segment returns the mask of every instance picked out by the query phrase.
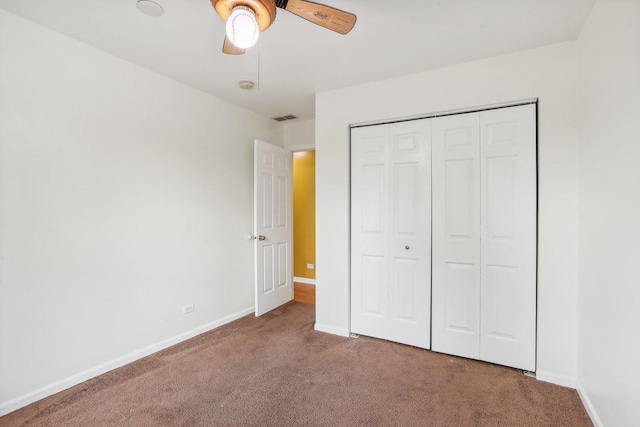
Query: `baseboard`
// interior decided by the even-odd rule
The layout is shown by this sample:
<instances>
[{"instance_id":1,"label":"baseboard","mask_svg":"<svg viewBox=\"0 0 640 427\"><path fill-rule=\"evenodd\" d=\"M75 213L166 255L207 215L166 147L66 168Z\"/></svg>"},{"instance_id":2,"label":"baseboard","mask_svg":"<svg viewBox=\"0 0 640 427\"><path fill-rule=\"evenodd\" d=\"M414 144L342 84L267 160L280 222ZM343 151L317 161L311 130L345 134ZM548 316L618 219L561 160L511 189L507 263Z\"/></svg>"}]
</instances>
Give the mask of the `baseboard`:
<instances>
[{"instance_id":1,"label":"baseboard","mask_svg":"<svg viewBox=\"0 0 640 427\"><path fill-rule=\"evenodd\" d=\"M566 387L572 388L576 390L585 408L595 427L603 427L603 424L596 411L586 392L578 380L574 377L554 374L541 371L536 371L536 379Z\"/></svg>"},{"instance_id":2,"label":"baseboard","mask_svg":"<svg viewBox=\"0 0 640 427\"><path fill-rule=\"evenodd\" d=\"M110 371L167 348L186 340L224 325L254 312L254 306L205 325L196 328L173 337L117 358L48 385L5 402L0 402L0 417L35 402Z\"/></svg>"},{"instance_id":3,"label":"baseboard","mask_svg":"<svg viewBox=\"0 0 640 427\"><path fill-rule=\"evenodd\" d=\"M314 328L317 332L318 331L327 333L344 337L349 337L349 330L334 327L320 324L319 323L315 323Z\"/></svg>"},{"instance_id":4,"label":"baseboard","mask_svg":"<svg viewBox=\"0 0 640 427\"><path fill-rule=\"evenodd\" d=\"M575 389L576 387L576 378L574 377L556 374L551 373L538 370L536 373L536 379L546 382L552 383L558 385Z\"/></svg>"},{"instance_id":5,"label":"baseboard","mask_svg":"<svg viewBox=\"0 0 640 427\"><path fill-rule=\"evenodd\" d=\"M595 427L603 427L604 425L598 415L588 395L578 380L576 389L581 400L589 416Z\"/></svg>"},{"instance_id":6,"label":"baseboard","mask_svg":"<svg viewBox=\"0 0 640 427\"><path fill-rule=\"evenodd\" d=\"M311 279L298 277L294 277L294 282L312 285L316 286L316 281L315 279Z\"/></svg>"}]
</instances>

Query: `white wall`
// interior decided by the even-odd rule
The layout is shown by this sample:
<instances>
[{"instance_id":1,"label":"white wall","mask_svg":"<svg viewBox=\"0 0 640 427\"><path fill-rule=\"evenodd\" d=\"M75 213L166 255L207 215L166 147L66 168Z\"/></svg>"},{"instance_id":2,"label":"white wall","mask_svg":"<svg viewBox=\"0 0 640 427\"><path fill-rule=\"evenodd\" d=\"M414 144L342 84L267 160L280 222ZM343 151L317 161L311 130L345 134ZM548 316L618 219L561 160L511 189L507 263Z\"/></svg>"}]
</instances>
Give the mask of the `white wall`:
<instances>
[{"instance_id":1,"label":"white wall","mask_svg":"<svg viewBox=\"0 0 640 427\"><path fill-rule=\"evenodd\" d=\"M372 83L319 94L316 101L317 191L317 287L316 329L345 335L349 330L349 124L396 118L538 97L539 101L539 246L537 371L540 378L568 385L574 385L576 373L577 307L577 154L579 107L576 84L577 46L575 41L557 45Z\"/></svg>"},{"instance_id":2,"label":"white wall","mask_svg":"<svg viewBox=\"0 0 640 427\"><path fill-rule=\"evenodd\" d=\"M310 148L315 146L315 120L307 120L303 121L295 121L290 123L284 122L283 134L284 140L284 147L295 150L298 148Z\"/></svg>"},{"instance_id":3,"label":"white wall","mask_svg":"<svg viewBox=\"0 0 640 427\"><path fill-rule=\"evenodd\" d=\"M0 410L4 412L56 388L46 386L181 334L245 313L253 307L253 247L243 238L253 225L253 138L282 143L281 125L26 21L0 10ZM181 306L194 303L195 313L183 316Z\"/></svg>"},{"instance_id":4,"label":"white wall","mask_svg":"<svg viewBox=\"0 0 640 427\"><path fill-rule=\"evenodd\" d=\"M580 37L585 110L583 136L580 146L579 237L579 299L578 376L580 385L604 426L640 426L640 377L637 372L640 355L640 235L640 94L640 3L636 0L608 0L597 2Z\"/></svg>"}]
</instances>

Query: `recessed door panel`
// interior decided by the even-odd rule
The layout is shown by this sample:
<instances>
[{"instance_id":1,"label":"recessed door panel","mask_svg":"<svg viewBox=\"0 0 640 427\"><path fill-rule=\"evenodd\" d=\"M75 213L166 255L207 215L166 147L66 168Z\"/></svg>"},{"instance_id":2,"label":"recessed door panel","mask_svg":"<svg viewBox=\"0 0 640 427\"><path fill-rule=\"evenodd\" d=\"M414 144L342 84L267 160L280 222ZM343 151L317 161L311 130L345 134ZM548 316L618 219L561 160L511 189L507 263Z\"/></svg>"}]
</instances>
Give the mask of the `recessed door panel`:
<instances>
[{"instance_id":1,"label":"recessed door panel","mask_svg":"<svg viewBox=\"0 0 640 427\"><path fill-rule=\"evenodd\" d=\"M386 282L384 278L386 271L386 257L366 255L363 255L361 260L362 270L361 272L362 282L366 284L363 288L361 293L362 303L362 313L383 317L386 304L383 300L387 298L386 287Z\"/></svg>"},{"instance_id":2,"label":"recessed door panel","mask_svg":"<svg viewBox=\"0 0 640 427\"><path fill-rule=\"evenodd\" d=\"M477 134L478 130L474 123L469 122L470 126L466 126L463 122L459 122L455 127L444 128L442 137L444 142L444 151L449 152L473 150L477 140Z\"/></svg>"},{"instance_id":3,"label":"recessed door panel","mask_svg":"<svg viewBox=\"0 0 640 427\"><path fill-rule=\"evenodd\" d=\"M393 201L392 208L395 212L393 226L396 233L411 235L415 235L417 223L425 220L418 217L419 213L417 210L420 199L419 164L417 163L402 164L393 164L394 176Z\"/></svg>"},{"instance_id":4,"label":"recessed door panel","mask_svg":"<svg viewBox=\"0 0 640 427\"><path fill-rule=\"evenodd\" d=\"M274 228L273 213L274 189L274 176L270 174L263 174L262 177L262 206L264 206L264 210L262 212L262 228L266 230L270 230Z\"/></svg>"},{"instance_id":5,"label":"recessed door panel","mask_svg":"<svg viewBox=\"0 0 640 427\"><path fill-rule=\"evenodd\" d=\"M354 147L359 158L366 163L365 159L382 159L386 157L387 153L387 136L386 131L382 133L374 133L361 137L358 147ZM363 134L360 130L355 132Z\"/></svg>"},{"instance_id":6,"label":"recessed door panel","mask_svg":"<svg viewBox=\"0 0 640 427\"><path fill-rule=\"evenodd\" d=\"M289 273L288 264L287 260L289 259L288 247L289 247L287 242L277 243L278 257L276 265L278 266L278 287L281 288L289 285L289 279L288 275Z\"/></svg>"},{"instance_id":7,"label":"recessed door panel","mask_svg":"<svg viewBox=\"0 0 640 427\"><path fill-rule=\"evenodd\" d=\"M361 179L360 190L360 197L361 205L360 209L361 215L361 219L362 233L375 233L379 234L383 232L383 219L386 215L385 195L386 165L382 164L362 165L360 175Z\"/></svg>"},{"instance_id":8,"label":"recessed door panel","mask_svg":"<svg viewBox=\"0 0 640 427\"><path fill-rule=\"evenodd\" d=\"M287 190L288 179L285 175L276 177L277 187L277 203L276 207L277 211L277 227L282 229L286 229L289 225L289 210L287 194L288 188Z\"/></svg>"},{"instance_id":9,"label":"recessed door panel","mask_svg":"<svg viewBox=\"0 0 640 427\"><path fill-rule=\"evenodd\" d=\"M416 314L414 305L416 294L415 294L418 271L418 262L413 259L394 258L393 264L394 277L392 281L393 288L391 294L393 299L391 304L392 310L391 316L396 320L398 320L416 323Z\"/></svg>"},{"instance_id":10,"label":"recessed door panel","mask_svg":"<svg viewBox=\"0 0 640 427\"><path fill-rule=\"evenodd\" d=\"M453 263L446 263L445 284L445 293L446 325L445 327L448 332L468 334L472 335L477 334L477 324L476 319L478 311L476 293L475 289L476 285L475 275L477 274L477 267L471 264Z\"/></svg>"},{"instance_id":11,"label":"recessed door panel","mask_svg":"<svg viewBox=\"0 0 640 427\"><path fill-rule=\"evenodd\" d=\"M517 326L519 323L517 308L518 294L519 289L515 285L519 280L517 267L487 265L485 279L484 307L486 311L486 334L491 338L504 340L517 341Z\"/></svg>"},{"instance_id":12,"label":"recessed door panel","mask_svg":"<svg viewBox=\"0 0 640 427\"><path fill-rule=\"evenodd\" d=\"M469 159L460 159L446 160L444 173L445 191L444 195L445 199L445 213L444 213L446 225L445 230L448 239L471 239L477 219L472 216L473 211L474 197L476 193L474 186L478 183L474 173L477 169L473 158Z\"/></svg>"},{"instance_id":13,"label":"recessed door panel","mask_svg":"<svg viewBox=\"0 0 640 427\"><path fill-rule=\"evenodd\" d=\"M262 246L262 261L264 266L263 275L263 294L273 292L275 286L274 283L274 272L273 268L274 264L274 256L273 245L269 245Z\"/></svg>"},{"instance_id":14,"label":"recessed door panel","mask_svg":"<svg viewBox=\"0 0 640 427\"><path fill-rule=\"evenodd\" d=\"M488 237L492 239L510 239L515 238L514 234L515 214L515 195L517 179L516 173L517 167L517 156L499 156L487 158L486 164L487 170L486 188L487 228Z\"/></svg>"},{"instance_id":15,"label":"recessed door panel","mask_svg":"<svg viewBox=\"0 0 640 427\"><path fill-rule=\"evenodd\" d=\"M493 148L500 145L513 147L517 145L518 121L500 118L498 122L486 123L486 145ZM502 115L502 111L497 114ZM483 113L486 118L488 116Z\"/></svg>"},{"instance_id":16,"label":"recessed door panel","mask_svg":"<svg viewBox=\"0 0 640 427\"><path fill-rule=\"evenodd\" d=\"M393 150L392 155L394 156L404 154L415 154L419 153L420 147L420 133L411 133L403 132L393 136ZM404 127L404 124L400 125Z\"/></svg>"}]
</instances>

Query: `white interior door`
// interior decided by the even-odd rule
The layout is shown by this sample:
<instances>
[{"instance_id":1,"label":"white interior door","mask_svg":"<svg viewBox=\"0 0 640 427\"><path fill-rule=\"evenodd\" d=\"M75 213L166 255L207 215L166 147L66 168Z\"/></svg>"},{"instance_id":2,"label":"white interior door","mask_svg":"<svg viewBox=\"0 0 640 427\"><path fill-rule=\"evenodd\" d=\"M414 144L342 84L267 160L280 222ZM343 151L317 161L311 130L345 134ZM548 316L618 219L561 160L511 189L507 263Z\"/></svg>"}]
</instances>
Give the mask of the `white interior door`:
<instances>
[{"instance_id":1,"label":"white interior door","mask_svg":"<svg viewBox=\"0 0 640 427\"><path fill-rule=\"evenodd\" d=\"M434 118L432 126L433 183L432 187L433 219L433 264L432 269L433 309L432 350L475 359L480 358L480 228L479 113L470 113Z\"/></svg>"},{"instance_id":2,"label":"white interior door","mask_svg":"<svg viewBox=\"0 0 640 427\"><path fill-rule=\"evenodd\" d=\"M292 244L293 219L292 196L292 153L287 150L255 139L254 146L254 231L256 237L254 245L255 261L255 315L259 316L293 299Z\"/></svg>"},{"instance_id":3,"label":"white interior door","mask_svg":"<svg viewBox=\"0 0 640 427\"><path fill-rule=\"evenodd\" d=\"M481 256L481 360L487 361L535 372L536 296L536 214L537 209L535 104L480 112L481 146Z\"/></svg>"},{"instance_id":4,"label":"white interior door","mask_svg":"<svg viewBox=\"0 0 640 427\"><path fill-rule=\"evenodd\" d=\"M352 318L351 331L358 333L425 348L430 346L430 124L427 120L352 129Z\"/></svg>"}]
</instances>

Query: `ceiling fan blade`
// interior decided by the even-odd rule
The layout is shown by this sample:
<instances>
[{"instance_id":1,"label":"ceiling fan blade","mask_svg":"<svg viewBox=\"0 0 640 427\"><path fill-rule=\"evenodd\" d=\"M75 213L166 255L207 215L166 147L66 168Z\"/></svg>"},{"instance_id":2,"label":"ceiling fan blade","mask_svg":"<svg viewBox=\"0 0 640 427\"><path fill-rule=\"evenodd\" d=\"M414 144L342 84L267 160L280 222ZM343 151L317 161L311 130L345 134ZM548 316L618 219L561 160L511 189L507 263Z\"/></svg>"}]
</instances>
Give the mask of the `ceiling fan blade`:
<instances>
[{"instance_id":1,"label":"ceiling fan blade","mask_svg":"<svg viewBox=\"0 0 640 427\"><path fill-rule=\"evenodd\" d=\"M341 34L346 34L352 29L355 24L357 17L353 14L321 4L303 0L276 0L276 6L299 16L309 21L331 30L335 31Z\"/></svg>"},{"instance_id":2,"label":"ceiling fan blade","mask_svg":"<svg viewBox=\"0 0 640 427\"><path fill-rule=\"evenodd\" d=\"M225 38L222 51L226 54L235 55L240 55L245 53L245 49L239 48L236 46L225 36Z\"/></svg>"}]
</instances>

